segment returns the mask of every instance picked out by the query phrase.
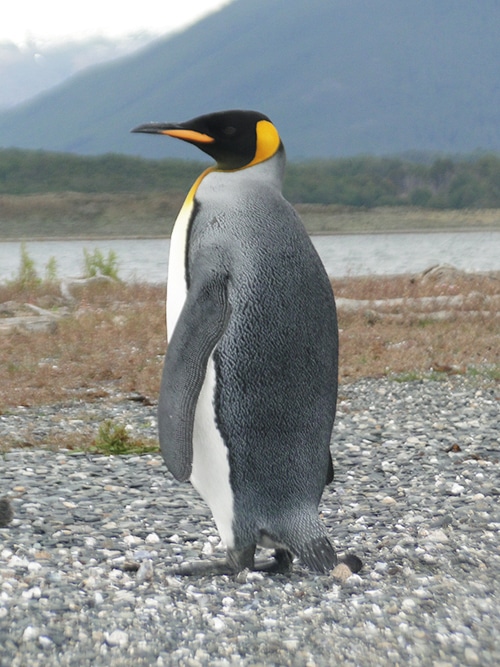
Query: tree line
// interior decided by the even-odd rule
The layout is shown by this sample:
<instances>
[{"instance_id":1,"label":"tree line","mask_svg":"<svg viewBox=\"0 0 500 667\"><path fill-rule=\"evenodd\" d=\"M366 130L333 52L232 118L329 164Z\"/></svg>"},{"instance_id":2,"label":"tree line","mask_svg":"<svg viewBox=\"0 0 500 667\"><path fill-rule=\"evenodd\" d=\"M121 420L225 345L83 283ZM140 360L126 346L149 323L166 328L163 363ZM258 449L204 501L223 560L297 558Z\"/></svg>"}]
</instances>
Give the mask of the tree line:
<instances>
[{"instance_id":1,"label":"tree line","mask_svg":"<svg viewBox=\"0 0 500 667\"><path fill-rule=\"evenodd\" d=\"M384 157L360 156L349 158L312 160L288 164L284 188L285 196L294 203L335 204L358 207L409 205L432 208L500 208L500 156L493 154L454 157L437 157L418 161L401 157ZM24 195L48 192L121 193L168 192L172 193L185 192L206 164L200 162L170 159L152 160L115 154L90 156L12 149L0 149L0 194Z\"/></svg>"}]
</instances>

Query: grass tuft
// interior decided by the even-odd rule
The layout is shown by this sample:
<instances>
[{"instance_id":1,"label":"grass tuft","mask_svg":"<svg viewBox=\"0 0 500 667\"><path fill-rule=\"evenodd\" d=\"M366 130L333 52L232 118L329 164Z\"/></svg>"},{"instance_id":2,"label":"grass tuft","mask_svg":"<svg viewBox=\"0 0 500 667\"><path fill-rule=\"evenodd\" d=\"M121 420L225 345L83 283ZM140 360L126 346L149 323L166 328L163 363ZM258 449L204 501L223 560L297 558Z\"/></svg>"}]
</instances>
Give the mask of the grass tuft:
<instances>
[{"instance_id":1,"label":"grass tuft","mask_svg":"<svg viewBox=\"0 0 500 667\"><path fill-rule=\"evenodd\" d=\"M87 277L105 276L119 281L118 274L118 258L116 252L110 249L107 256L107 258L99 248L95 248L92 253L85 248L84 249L84 276Z\"/></svg>"},{"instance_id":2,"label":"grass tuft","mask_svg":"<svg viewBox=\"0 0 500 667\"><path fill-rule=\"evenodd\" d=\"M127 427L116 423L111 420L107 420L101 424L97 435L90 447L91 452L107 455L143 454L149 452L158 451L158 445L145 442L141 440L133 439L128 432Z\"/></svg>"}]
</instances>

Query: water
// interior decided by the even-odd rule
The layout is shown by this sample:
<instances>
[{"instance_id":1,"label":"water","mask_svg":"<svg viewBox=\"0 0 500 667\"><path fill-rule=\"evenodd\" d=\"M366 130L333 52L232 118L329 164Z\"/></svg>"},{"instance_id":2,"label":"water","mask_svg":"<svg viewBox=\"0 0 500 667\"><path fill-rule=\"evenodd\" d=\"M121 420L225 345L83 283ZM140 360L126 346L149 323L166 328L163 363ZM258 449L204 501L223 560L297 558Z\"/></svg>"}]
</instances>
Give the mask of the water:
<instances>
[{"instance_id":1,"label":"water","mask_svg":"<svg viewBox=\"0 0 500 667\"><path fill-rule=\"evenodd\" d=\"M437 264L447 263L459 269L470 271L500 270L500 231L487 232L413 233L316 236L312 238L330 276L339 277L350 275L377 274L381 275L418 272ZM119 274L122 279L162 283L166 281L168 261L169 239L113 240L73 241L40 241L26 242L26 248L30 257L34 260L37 272L43 277L47 263L52 256L57 260L57 277L62 278L81 276L84 268L83 253L84 247L91 252L97 247L106 256L109 250L113 250L117 255L119 262ZM17 242L0 242L0 282L14 278L19 269L21 244Z\"/></svg>"}]
</instances>

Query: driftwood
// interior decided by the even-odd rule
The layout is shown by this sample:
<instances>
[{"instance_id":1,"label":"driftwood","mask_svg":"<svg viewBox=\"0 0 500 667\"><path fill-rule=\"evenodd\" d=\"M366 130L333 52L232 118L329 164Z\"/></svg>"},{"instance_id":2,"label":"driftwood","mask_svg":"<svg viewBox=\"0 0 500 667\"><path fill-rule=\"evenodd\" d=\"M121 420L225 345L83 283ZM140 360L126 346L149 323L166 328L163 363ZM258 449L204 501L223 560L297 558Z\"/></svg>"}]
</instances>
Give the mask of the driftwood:
<instances>
[{"instance_id":1,"label":"driftwood","mask_svg":"<svg viewBox=\"0 0 500 667\"><path fill-rule=\"evenodd\" d=\"M75 301L79 292L83 289L90 285L109 284L115 284L116 280L108 276L100 275L90 277L88 278L69 278L62 281L60 286L60 290L63 298L69 302Z\"/></svg>"},{"instance_id":2,"label":"driftwood","mask_svg":"<svg viewBox=\"0 0 500 667\"><path fill-rule=\"evenodd\" d=\"M400 298L369 300L360 300L340 298L336 298L337 308L346 312L353 312L367 309L381 311L392 311L402 309L420 312L425 312L440 309L451 309L455 312L460 309L465 312L473 307L481 306L481 312L500 309L500 295L484 295L477 292L473 292L466 295L443 296L412 298Z\"/></svg>"},{"instance_id":3,"label":"driftwood","mask_svg":"<svg viewBox=\"0 0 500 667\"><path fill-rule=\"evenodd\" d=\"M77 295L81 290L90 285L115 283L115 279L105 276L97 276L89 278L71 278L62 281L60 287L63 305L56 311L51 311L29 303L6 302L0 305L0 333L17 329L25 331L53 331L57 327L57 323L60 319L69 315L70 311L78 301Z\"/></svg>"},{"instance_id":4,"label":"driftwood","mask_svg":"<svg viewBox=\"0 0 500 667\"><path fill-rule=\"evenodd\" d=\"M500 316L500 294L488 295L475 291L464 295L440 296L413 298L400 298L363 300L336 298L337 308L341 313L362 312L369 323L382 319L401 321L407 319L409 314L415 318L433 320L444 320L460 317L469 318L481 316ZM101 284L113 284L115 280L106 276L96 276L89 278L72 278L61 281L60 288L64 306L56 311L50 311L31 304L21 304L9 302L0 305L0 333L14 329L20 329L29 331L54 330L60 318L67 316L78 300L79 292L90 285ZM411 278L416 281L450 283L459 275L463 277L464 273L448 265L437 265Z\"/></svg>"},{"instance_id":5,"label":"driftwood","mask_svg":"<svg viewBox=\"0 0 500 667\"><path fill-rule=\"evenodd\" d=\"M59 312L50 311L28 303L20 304L13 302L9 302L6 304L0 304L0 323L0 332L5 332L14 329L19 329L27 331L32 331L55 330L58 320L67 314L66 309ZM26 314L27 312L33 314Z\"/></svg>"},{"instance_id":6,"label":"driftwood","mask_svg":"<svg viewBox=\"0 0 500 667\"><path fill-rule=\"evenodd\" d=\"M445 320L457 317L500 316L500 294L488 295L475 291L463 295L444 295L414 298L393 298L368 300L336 298L337 310L346 313L363 312L369 321L381 319L403 320L408 317L409 312L411 316L433 320ZM463 277L465 273L445 264L432 267L413 277L412 281L424 283L452 283L458 276Z\"/></svg>"}]
</instances>

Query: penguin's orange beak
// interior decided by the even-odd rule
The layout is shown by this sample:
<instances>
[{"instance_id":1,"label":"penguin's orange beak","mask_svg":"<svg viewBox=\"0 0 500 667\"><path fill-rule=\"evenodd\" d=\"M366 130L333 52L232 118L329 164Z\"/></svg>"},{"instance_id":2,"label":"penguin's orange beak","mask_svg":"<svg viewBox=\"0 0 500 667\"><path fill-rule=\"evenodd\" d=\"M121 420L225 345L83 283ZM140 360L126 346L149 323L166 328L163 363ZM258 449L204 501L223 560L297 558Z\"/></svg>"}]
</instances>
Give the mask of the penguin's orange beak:
<instances>
[{"instance_id":1,"label":"penguin's orange beak","mask_svg":"<svg viewBox=\"0 0 500 667\"><path fill-rule=\"evenodd\" d=\"M196 143L211 143L215 141L214 138L206 134L192 130L183 128L176 125L165 123L149 123L138 126L130 131L134 133L145 133L162 134L174 137L186 141Z\"/></svg>"}]
</instances>

